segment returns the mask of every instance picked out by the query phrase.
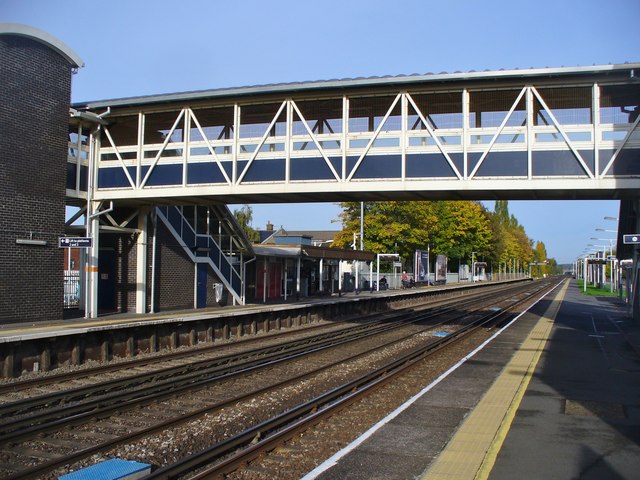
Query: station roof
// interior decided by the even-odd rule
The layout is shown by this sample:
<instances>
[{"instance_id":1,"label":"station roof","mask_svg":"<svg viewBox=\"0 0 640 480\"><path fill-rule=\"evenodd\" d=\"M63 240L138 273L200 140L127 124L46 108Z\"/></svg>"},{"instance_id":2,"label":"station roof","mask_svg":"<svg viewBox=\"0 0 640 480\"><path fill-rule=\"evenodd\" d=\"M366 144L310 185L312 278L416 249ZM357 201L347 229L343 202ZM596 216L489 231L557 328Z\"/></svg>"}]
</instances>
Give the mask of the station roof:
<instances>
[{"instance_id":1,"label":"station roof","mask_svg":"<svg viewBox=\"0 0 640 480\"><path fill-rule=\"evenodd\" d=\"M312 91L342 90L364 88L376 88L392 86L402 86L407 87L417 84L434 84L505 79L510 80L547 77L568 77L602 75L631 71L630 75L634 76L634 69L640 70L640 62L619 64L568 67L497 70L474 71L447 73L449 72L387 76L381 76L283 83L225 88L123 98L117 99L91 101L75 103L74 107L87 109L113 107L126 107L168 103L180 103L201 100L281 94L308 93Z\"/></svg>"},{"instance_id":2,"label":"station roof","mask_svg":"<svg viewBox=\"0 0 640 480\"><path fill-rule=\"evenodd\" d=\"M257 256L272 257L301 257L313 259L325 259L354 261L373 261L376 257L375 253L371 252L355 250L335 248L320 247L309 245L253 245L254 252Z\"/></svg>"},{"instance_id":3,"label":"station roof","mask_svg":"<svg viewBox=\"0 0 640 480\"><path fill-rule=\"evenodd\" d=\"M74 68L84 67L84 61L72 50L60 40L45 32L30 26L14 23L0 23L0 35L12 35L30 38L54 50L64 57Z\"/></svg>"}]
</instances>

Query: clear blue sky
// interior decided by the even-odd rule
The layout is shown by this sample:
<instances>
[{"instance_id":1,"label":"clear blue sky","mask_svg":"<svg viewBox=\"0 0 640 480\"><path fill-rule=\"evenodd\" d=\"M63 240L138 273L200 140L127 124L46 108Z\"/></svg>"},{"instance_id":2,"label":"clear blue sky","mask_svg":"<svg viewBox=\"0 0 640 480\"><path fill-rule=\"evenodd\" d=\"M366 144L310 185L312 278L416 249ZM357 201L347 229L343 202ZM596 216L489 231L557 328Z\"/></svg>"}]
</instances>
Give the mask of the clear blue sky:
<instances>
[{"instance_id":1,"label":"clear blue sky","mask_svg":"<svg viewBox=\"0 0 640 480\"><path fill-rule=\"evenodd\" d=\"M640 61L640 0L417 0L413 1L343 0L302 1L298 0L177 1L155 0L109 0L104 2L61 0L0 0L0 22L24 23L52 34L73 49L87 64L73 79L72 101L92 100L283 82L434 72L572 66ZM512 202L510 207L531 238L545 242L548 253L562 263L570 263L594 237L604 236L594 228L615 229L615 223L604 221L603 216L618 216L618 202ZM254 205L254 228L263 228L267 221L292 230L339 229L337 204L310 204L301 206L281 205Z\"/></svg>"}]
</instances>

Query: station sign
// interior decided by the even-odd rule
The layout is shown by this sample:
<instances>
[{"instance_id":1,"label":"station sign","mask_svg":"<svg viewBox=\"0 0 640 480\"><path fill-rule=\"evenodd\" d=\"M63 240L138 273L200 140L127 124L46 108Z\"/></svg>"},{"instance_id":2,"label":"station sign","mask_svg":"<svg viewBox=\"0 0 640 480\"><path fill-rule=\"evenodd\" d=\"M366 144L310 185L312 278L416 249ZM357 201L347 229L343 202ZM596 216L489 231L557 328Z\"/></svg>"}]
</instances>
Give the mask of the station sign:
<instances>
[{"instance_id":1,"label":"station sign","mask_svg":"<svg viewBox=\"0 0 640 480\"><path fill-rule=\"evenodd\" d=\"M59 248L92 248L92 238L88 237L59 237Z\"/></svg>"},{"instance_id":2,"label":"station sign","mask_svg":"<svg viewBox=\"0 0 640 480\"><path fill-rule=\"evenodd\" d=\"M640 234L627 234L623 235L623 243L626 244L640 244Z\"/></svg>"}]
</instances>

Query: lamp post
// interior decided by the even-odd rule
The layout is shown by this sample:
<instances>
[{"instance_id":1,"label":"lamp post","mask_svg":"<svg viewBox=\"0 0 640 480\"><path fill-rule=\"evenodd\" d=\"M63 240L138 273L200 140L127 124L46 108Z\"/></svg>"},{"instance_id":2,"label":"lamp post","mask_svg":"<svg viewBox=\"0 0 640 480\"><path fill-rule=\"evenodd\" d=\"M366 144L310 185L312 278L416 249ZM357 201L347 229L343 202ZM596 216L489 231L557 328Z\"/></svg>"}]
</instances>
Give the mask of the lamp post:
<instances>
[{"instance_id":1,"label":"lamp post","mask_svg":"<svg viewBox=\"0 0 640 480\"><path fill-rule=\"evenodd\" d=\"M610 271L612 288L611 292L613 292L614 274L614 264L615 266L615 270L617 270L617 258L614 258L613 253L612 247L612 243L614 239L609 239L611 247ZM618 230L613 230L603 229L597 228L596 231L601 232L614 233L618 237ZM607 219L619 220L615 217L604 217L605 221ZM615 273L615 279L618 280L619 276L617 271ZM616 282L616 288L619 288L619 282Z\"/></svg>"},{"instance_id":2,"label":"lamp post","mask_svg":"<svg viewBox=\"0 0 640 480\"><path fill-rule=\"evenodd\" d=\"M475 264L474 257L477 252L473 251L471 253L472 272L472 283L476 282L475 281Z\"/></svg>"},{"instance_id":3,"label":"lamp post","mask_svg":"<svg viewBox=\"0 0 640 480\"><path fill-rule=\"evenodd\" d=\"M613 255L613 239L591 237L591 240L607 241L609 242L610 254L610 263L611 261L610 270L610 292L613 293L613 259L612 261ZM606 231L608 230L600 229L596 229L596 231ZM606 254L606 245L605 247L605 256ZM604 268L604 263L603 265L603 270ZM604 275L605 277L606 279L606 275ZM604 271L603 274L605 273ZM606 280L605 283L606 285Z\"/></svg>"},{"instance_id":4,"label":"lamp post","mask_svg":"<svg viewBox=\"0 0 640 480\"><path fill-rule=\"evenodd\" d=\"M591 264L587 274L589 282L595 286L599 286L601 282L600 279L600 272L596 265L599 265L595 262L599 259L600 249L603 247L598 245L592 244L587 244L587 247L595 248L595 254L592 250L588 250L592 253L588 253L585 257L586 260L592 259L594 260Z\"/></svg>"}]
</instances>

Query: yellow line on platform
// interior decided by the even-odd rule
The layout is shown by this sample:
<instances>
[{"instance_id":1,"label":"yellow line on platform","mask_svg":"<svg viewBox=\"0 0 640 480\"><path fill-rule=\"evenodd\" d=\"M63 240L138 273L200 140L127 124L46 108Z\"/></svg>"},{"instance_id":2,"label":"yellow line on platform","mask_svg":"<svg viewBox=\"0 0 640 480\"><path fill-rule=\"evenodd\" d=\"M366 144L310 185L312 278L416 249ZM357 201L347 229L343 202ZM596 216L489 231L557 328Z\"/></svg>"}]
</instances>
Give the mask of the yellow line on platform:
<instances>
[{"instance_id":1,"label":"yellow line on platform","mask_svg":"<svg viewBox=\"0 0 640 480\"><path fill-rule=\"evenodd\" d=\"M488 477L508 432L550 334L556 316L569 284L565 282L542 317L538 321L524 342L480 401L466 419L439 456L422 476L420 480L484 480Z\"/></svg>"}]
</instances>

